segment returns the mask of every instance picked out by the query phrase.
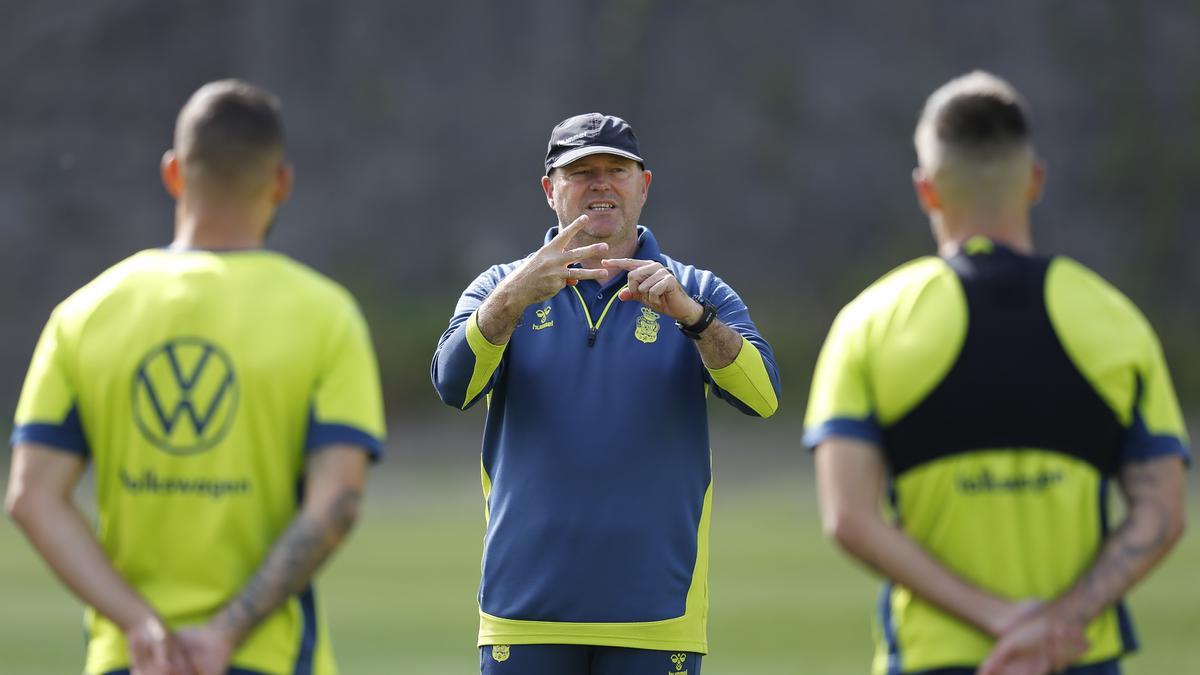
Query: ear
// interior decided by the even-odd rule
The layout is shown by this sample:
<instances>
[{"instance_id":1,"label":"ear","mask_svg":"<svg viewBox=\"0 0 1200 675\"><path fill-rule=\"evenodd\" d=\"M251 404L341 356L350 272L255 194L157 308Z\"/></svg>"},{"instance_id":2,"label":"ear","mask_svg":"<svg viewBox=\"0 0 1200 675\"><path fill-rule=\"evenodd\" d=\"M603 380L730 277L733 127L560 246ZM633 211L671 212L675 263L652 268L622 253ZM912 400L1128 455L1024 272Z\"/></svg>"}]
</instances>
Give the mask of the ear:
<instances>
[{"instance_id":1,"label":"ear","mask_svg":"<svg viewBox=\"0 0 1200 675\"><path fill-rule=\"evenodd\" d=\"M1030 206L1037 204L1041 199L1043 195L1047 172L1045 162L1039 159L1034 162L1032 169L1032 175L1027 197Z\"/></svg>"},{"instance_id":2,"label":"ear","mask_svg":"<svg viewBox=\"0 0 1200 675\"><path fill-rule=\"evenodd\" d=\"M643 170L643 198L648 197L648 192L652 179L652 172L648 170Z\"/></svg>"},{"instance_id":3,"label":"ear","mask_svg":"<svg viewBox=\"0 0 1200 675\"><path fill-rule=\"evenodd\" d=\"M940 198L931 175L921 167L913 168L912 177L915 191L922 211L928 214L941 210Z\"/></svg>"},{"instance_id":4,"label":"ear","mask_svg":"<svg viewBox=\"0 0 1200 675\"><path fill-rule=\"evenodd\" d=\"M277 207L287 200L292 190L294 182L294 172L292 166L287 163L281 163L276 170L272 192L272 204Z\"/></svg>"},{"instance_id":5,"label":"ear","mask_svg":"<svg viewBox=\"0 0 1200 675\"><path fill-rule=\"evenodd\" d=\"M541 177L541 183L547 202L551 209L555 209L554 192L554 185L552 180L548 175Z\"/></svg>"},{"instance_id":6,"label":"ear","mask_svg":"<svg viewBox=\"0 0 1200 675\"><path fill-rule=\"evenodd\" d=\"M162 181L165 188L172 198L177 200L181 197L183 190L183 182L179 160L173 149L168 149L163 155L160 165L160 172Z\"/></svg>"}]
</instances>

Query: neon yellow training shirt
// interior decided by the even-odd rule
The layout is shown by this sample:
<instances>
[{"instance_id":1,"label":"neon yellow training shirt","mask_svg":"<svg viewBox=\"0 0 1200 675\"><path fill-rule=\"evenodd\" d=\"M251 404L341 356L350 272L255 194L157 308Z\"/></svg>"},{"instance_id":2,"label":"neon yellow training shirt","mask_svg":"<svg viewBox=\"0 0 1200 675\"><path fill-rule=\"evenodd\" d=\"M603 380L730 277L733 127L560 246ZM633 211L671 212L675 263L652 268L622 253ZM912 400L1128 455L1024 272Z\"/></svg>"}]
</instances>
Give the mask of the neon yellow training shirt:
<instances>
[{"instance_id":1,"label":"neon yellow training shirt","mask_svg":"<svg viewBox=\"0 0 1200 675\"><path fill-rule=\"evenodd\" d=\"M99 540L116 569L175 627L203 622L240 591L297 512L307 452L332 443L353 443L377 458L385 432L377 364L365 322L348 291L282 254L258 250L218 252L144 250L111 268L56 307L39 340L17 409L13 443L32 442L91 457L95 471ZM335 673L326 627L309 588L264 620L234 655L234 667L270 673ZM102 673L128 666L125 639L118 627L88 608L86 673Z\"/></svg>"},{"instance_id":2,"label":"neon yellow training shirt","mask_svg":"<svg viewBox=\"0 0 1200 675\"><path fill-rule=\"evenodd\" d=\"M1066 257L1023 256L984 238L974 238L951 258L924 258L897 269L867 289L838 315L818 360L807 413L805 441L811 448L834 436L864 439L880 446L889 468L891 507L898 526L947 568L971 583L1010 599L1053 599L1070 587L1093 562L1108 532L1108 484L1123 465L1168 456L1189 457L1183 421L1159 343L1149 323L1126 297L1085 267ZM988 656L993 640L899 585L888 584L880 601L874 674L891 675L951 667L974 667ZM1122 603L1093 619L1086 631L1091 647L1080 663L1104 662L1137 648L1133 625Z\"/></svg>"}]
</instances>

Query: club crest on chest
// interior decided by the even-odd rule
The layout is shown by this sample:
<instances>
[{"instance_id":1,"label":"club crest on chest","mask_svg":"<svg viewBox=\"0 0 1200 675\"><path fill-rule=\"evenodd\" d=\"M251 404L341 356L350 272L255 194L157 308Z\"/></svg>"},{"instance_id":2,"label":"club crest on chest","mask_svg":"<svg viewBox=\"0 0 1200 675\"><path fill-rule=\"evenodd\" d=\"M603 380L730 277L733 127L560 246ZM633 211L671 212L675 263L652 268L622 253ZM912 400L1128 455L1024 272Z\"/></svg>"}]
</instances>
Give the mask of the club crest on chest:
<instances>
[{"instance_id":1,"label":"club crest on chest","mask_svg":"<svg viewBox=\"0 0 1200 675\"><path fill-rule=\"evenodd\" d=\"M647 307L641 307L642 316L637 320L634 331L634 337L639 341L647 344L654 343L657 339L660 329L660 325L658 321L660 315Z\"/></svg>"}]
</instances>

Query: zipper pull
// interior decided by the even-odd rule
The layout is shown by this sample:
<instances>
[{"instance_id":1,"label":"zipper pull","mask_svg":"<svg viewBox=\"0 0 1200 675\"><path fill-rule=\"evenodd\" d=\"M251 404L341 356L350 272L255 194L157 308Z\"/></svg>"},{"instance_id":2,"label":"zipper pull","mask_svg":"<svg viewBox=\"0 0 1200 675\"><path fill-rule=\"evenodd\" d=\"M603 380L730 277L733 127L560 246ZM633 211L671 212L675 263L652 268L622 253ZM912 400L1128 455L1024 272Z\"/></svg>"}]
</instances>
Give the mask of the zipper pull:
<instances>
[{"instance_id":1,"label":"zipper pull","mask_svg":"<svg viewBox=\"0 0 1200 675\"><path fill-rule=\"evenodd\" d=\"M588 347L594 347L597 335L597 327L589 327Z\"/></svg>"}]
</instances>

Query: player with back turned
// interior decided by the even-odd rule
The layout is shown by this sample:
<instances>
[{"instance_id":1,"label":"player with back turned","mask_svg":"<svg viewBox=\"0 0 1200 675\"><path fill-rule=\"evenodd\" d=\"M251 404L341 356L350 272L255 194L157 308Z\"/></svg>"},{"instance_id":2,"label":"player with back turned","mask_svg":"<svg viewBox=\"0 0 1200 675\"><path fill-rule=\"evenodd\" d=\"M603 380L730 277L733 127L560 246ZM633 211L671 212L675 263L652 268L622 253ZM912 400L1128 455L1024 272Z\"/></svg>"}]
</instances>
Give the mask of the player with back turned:
<instances>
[{"instance_id":1,"label":"player with back turned","mask_svg":"<svg viewBox=\"0 0 1200 675\"><path fill-rule=\"evenodd\" d=\"M939 254L907 263L873 284L838 315L818 360L806 420L806 443L814 449L821 510L826 530L847 552L889 579L879 604L875 674L955 674L1034 675L1058 671L1081 675L1114 675L1121 656L1137 647L1134 629L1121 598L1165 556L1182 533L1187 442L1179 408L1155 332L1130 301L1084 266L1068 258L1035 254L1028 213L1043 189L1044 169L1035 154L1025 104L1010 84L978 71L952 81L929 97L914 136L919 162L913 178L920 204L930 218ZM1128 506L1123 521L1109 528L1107 504L1109 482L1116 482ZM886 521L879 505L885 494L895 523Z\"/></svg>"},{"instance_id":2,"label":"player with back turned","mask_svg":"<svg viewBox=\"0 0 1200 675\"><path fill-rule=\"evenodd\" d=\"M278 100L257 86L230 80L208 84L194 94L178 115L173 148L163 157L162 180L176 202L175 239L168 248L139 252L101 274L54 309L38 343L16 413L7 509L54 572L87 606L86 674L289 673L327 675L336 672L327 629L310 582L314 572L349 532L359 511L369 460L379 454L384 430L377 366L366 325L352 297L337 284L280 254L262 250L264 236L292 185ZM70 496L87 463L94 467L99 523L94 533Z\"/></svg>"}]
</instances>

